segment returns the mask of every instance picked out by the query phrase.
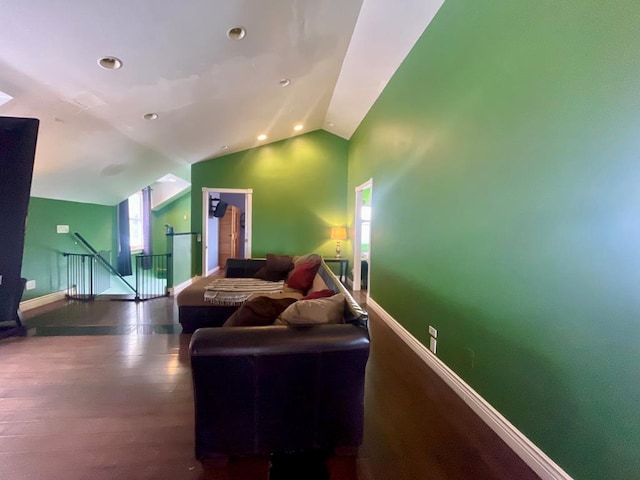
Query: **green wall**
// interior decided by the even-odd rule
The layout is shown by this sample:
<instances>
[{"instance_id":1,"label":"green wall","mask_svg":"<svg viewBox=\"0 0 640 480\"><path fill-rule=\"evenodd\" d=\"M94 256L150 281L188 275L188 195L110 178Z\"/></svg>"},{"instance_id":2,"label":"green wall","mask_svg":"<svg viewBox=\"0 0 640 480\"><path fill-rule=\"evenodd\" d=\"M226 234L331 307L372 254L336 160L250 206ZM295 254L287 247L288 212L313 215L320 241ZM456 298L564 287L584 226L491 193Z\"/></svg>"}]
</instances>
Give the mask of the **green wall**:
<instances>
[{"instance_id":1,"label":"green wall","mask_svg":"<svg viewBox=\"0 0 640 480\"><path fill-rule=\"evenodd\" d=\"M191 191L189 191L157 210L152 211L152 248L154 254L160 254L167 253L166 231L165 226L167 224L173 226L175 233L180 233L189 232L191 227Z\"/></svg>"},{"instance_id":2,"label":"green wall","mask_svg":"<svg viewBox=\"0 0 640 480\"><path fill-rule=\"evenodd\" d=\"M66 261L61 253L89 253L77 244L71 234L77 232L84 236L97 250L111 250L114 256L113 235L116 212L115 207L31 197L29 205L22 270L22 277L36 281L36 289L23 292L23 301L67 289L66 268ZM70 225L70 234L56 234L56 225Z\"/></svg>"},{"instance_id":3,"label":"green wall","mask_svg":"<svg viewBox=\"0 0 640 480\"><path fill-rule=\"evenodd\" d=\"M353 204L353 188L373 176L372 297L426 345L430 323L439 329L438 356L576 479L630 479L639 473L640 411L640 164L637 157L640 150L640 5L637 1L566 0L562 2L447 0L350 141L349 162L349 213Z\"/></svg>"},{"instance_id":4,"label":"green wall","mask_svg":"<svg viewBox=\"0 0 640 480\"><path fill-rule=\"evenodd\" d=\"M252 257L260 257L270 253L304 254L313 251L329 256L335 255L335 243L329 240L330 227L345 224L347 189L347 164L348 142L325 131L316 131L286 140L198 163L192 166L192 231L202 232L202 199L200 193L203 187L253 189ZM201 272L200 251L197 251L196 271ZM347 240L344 244L344 250L349 249Z\"/></svg>"},{"instance_id":5,"label":"green wall","mask_svg":"<svg viewBox=\"0 0 640 480\"><path fill-rule=\"evenodd\" d=\"M168 248L165 224L173 226L175 233L185 233L191 231L191 190L161 208L152 212L152 246L154 254L172 253L172 263L173 267L172 276L169 280L170 286L178 285L191 278L192 253L196 248L195 240L193 235L185 236L176 236L172 238L172 245Z\"/></svg>"}]
</instances>

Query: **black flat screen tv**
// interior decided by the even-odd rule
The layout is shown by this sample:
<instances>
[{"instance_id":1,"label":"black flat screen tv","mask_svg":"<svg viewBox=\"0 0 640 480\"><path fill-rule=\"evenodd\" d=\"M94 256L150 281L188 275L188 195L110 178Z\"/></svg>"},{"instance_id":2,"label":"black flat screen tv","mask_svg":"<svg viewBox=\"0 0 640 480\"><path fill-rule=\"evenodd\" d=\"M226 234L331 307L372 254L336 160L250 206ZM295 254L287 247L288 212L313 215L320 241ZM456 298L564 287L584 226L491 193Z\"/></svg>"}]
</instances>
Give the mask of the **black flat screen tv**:
<instances>
[{"instance_id":1,"label":"black flat screen tv","mask_svg":"<svg viewBox=\"0 0 640 480\"><path fill-rule=\"evenodd\" d=\"M224 216L228 207L228 203L223 201L218 198L212 198L210 202L209 216L211 217L220 218Z\"/></svg>"}]
</instances>

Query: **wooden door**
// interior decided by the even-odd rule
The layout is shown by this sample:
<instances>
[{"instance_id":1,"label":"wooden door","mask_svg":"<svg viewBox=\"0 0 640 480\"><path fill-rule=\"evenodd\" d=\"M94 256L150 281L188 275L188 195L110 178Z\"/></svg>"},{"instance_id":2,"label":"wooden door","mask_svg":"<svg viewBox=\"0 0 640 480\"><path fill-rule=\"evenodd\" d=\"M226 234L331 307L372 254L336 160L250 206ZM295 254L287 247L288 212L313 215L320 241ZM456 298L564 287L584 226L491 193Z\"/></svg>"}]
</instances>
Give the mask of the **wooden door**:
<instances>
[{"instance_id":1,"label":"wooden door","mask_svg":"<svg viewBox=\"0 0 640 480\"><path fill-rule=\"evenodd\" d=\"M237 258L240 250L240 213L238 207L229 205L224 216L219 221L219 265L222 270L226 267L226 262L228 258Z\"/></svg>"}]
</instances>

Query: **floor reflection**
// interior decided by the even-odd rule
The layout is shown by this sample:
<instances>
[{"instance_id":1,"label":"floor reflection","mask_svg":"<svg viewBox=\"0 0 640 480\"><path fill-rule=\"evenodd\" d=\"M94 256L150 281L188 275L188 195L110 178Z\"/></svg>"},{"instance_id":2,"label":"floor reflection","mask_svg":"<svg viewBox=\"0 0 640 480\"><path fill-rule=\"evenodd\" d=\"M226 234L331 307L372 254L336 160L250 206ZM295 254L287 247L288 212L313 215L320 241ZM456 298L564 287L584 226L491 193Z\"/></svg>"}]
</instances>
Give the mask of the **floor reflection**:
<instances>
[{"instance_id":1,"label":"floor reflection","mask_svg":"<svg viewBox=\"0 0 640 480\"><path fill-rule=\"evenodd\" d=\"M66 325L55 325L39 326L28 328L28 334L31 336L63 336L108 335L140 335L163 334L172 334L181 333L182 329L180 325L153 325L146 324L142 325L84 325L80 326Z\"/></svg>"},{"instance_id":2,"label":"floor reflection","mask_svg":"<svg viewBox=\"0 0 640 480\"><path fill-rule=\"evenodd\" d=\"M243 458L233 458L225 465L217 465L206 460L203 463L203 472L199 480L330 480L370 480L370 477L359 475L355 456L344 457L333 455L323 451L300 452L273 454L269 457L256 456Z\"/></svg>"}]
</instances>

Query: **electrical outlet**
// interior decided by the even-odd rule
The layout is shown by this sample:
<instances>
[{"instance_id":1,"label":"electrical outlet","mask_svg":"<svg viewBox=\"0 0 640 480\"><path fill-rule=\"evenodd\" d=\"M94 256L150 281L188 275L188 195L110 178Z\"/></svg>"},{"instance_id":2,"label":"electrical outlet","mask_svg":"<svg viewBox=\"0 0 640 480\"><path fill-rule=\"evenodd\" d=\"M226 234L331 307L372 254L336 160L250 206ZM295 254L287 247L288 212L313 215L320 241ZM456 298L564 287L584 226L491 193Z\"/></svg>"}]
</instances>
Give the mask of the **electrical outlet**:
<instances>
[{"instance_id":1,"label":"electrical outlet","mask_svg":"<svg viewBox=\"0 0 640 480\"><path fill-rule=\"evenodd\" d=\"M57 225L56 228L57 233L69 233L69 225Z\"/></svg>"},{"instance_id":2,"label":"electrical outlet","mask_svg":"<svg viewBox=\"0 0 640 480\"><path fill-rule=\"evenodd\" d=\"M437 346L437 341L434 337L430 337L430 344L429 348L433 354L436 354Z\"/></svg>"},{"instance_id":3,"label":"electrical outlet","mask_svg":"<svg viewBox=\"0 0 640 480\"><path fill-rule=\"evenodd\" d=\"M432 326L429 326L429 333L431 337L437 338L438 334L437 329Z\"/></svg>"},{"instance_id":4,"label":"electrical outlet","mask_svg":"<svg viewBox=\"0 0 640 480\"><path fill-rule=\"evenodd\" d=\"M36 281L34 280L31 280L27 281L25 286L26 290L32 290L36 288Z\"/></svg>"}]
</instances>

